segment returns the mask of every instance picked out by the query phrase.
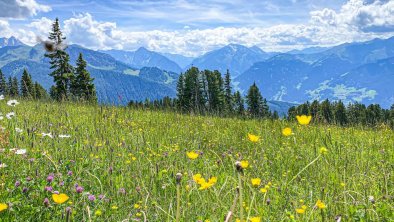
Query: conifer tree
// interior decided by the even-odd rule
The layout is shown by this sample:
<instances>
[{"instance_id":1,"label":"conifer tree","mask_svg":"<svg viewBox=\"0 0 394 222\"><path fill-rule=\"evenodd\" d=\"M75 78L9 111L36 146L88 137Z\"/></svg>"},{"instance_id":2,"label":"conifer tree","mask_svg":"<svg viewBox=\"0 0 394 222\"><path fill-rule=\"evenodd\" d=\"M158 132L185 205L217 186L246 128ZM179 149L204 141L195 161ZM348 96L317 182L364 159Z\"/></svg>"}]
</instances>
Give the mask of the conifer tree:
<instances>
[{"instance_id":1,"label":"conifer tree","mask_svg":"<svg viewBox=\"0 0 394 222\"><path fill-rule=\"evenodd\" d=\"M39 99L44 99L48 98L48 94L46 90L37 82L34 83L35 95L35 99L41 100Z\"/></svg>"},{"instance_id":2,"label":"conifer tree","mask_svg":"<svg viewBox=\"0 0 394 222\"><path fill-rule=\"evenodd\" d=\"M9 81L8 85L9 89L9 95L13 97L15 97L19 96L19 92L18 81L16 77L12 78L13 77L9 77Z\"/></svg>"},{"instance_id":3,"label":"conifer tree","mask_svg":"<svg viewBox=\"0 0 394 222\"><path fill-rule=\"evenodd\" d=\"M6 80L4 75L1 70L0 68L0 95L8 95L8 89Z\"/></svg>"},{"instance_id":4,"label":"conifer tree","mask_svg":"<svg viewBox=\"0 0 394 222\"><path fill-rule=\"evenodd\" d=\"M24 69L21 79L20 84L20 88L21 96L25 98L35 98L35 88L32 81L31 76L27 71L28 70Z\"/></svg>"},{"instance_id":5,"label":"conifer tree","mask_svg":"<svg viewBox=\"0 0 394 222\"><path fill-rule=\"evenodd\" d=\"M75 99L80 100L82 100L92 102L97 102L97 99L95 87L93 81L94 79L90 77L90 74L86 69L87 64L83 57L82 53L80 53L78 58L76 62L76 66L74 78L73 78L70 86L70 90Z\"/></svg>"},{"instance_id":6,"label":"conifer tree","mask_svg":"<svg viewBox=\"0 0 394 222\"><path fill-rule=\"evenodd\" d=\"M346 125L348 120L347 119L346 113L346 109L342 101L338 101L335 106L334 116L336 123L342 126Z\"/></svg>"},{"instance_id":7,"label":"conifer tree","mask_svg":"<svg viewBox=\"0 0 394 222\"><path fill-rule=\"evenodd\" d=\"M332 109L331 110L331 105L328 99L326 99L326 100L322 102L320 108L323 120L327 123L331 123L333 118Z\"/></svg>"},{"instance_id":8,"label":"conifer tree","mask_svg":"<svg viewBox=\"0 0 394 222\"><path fill-rule=\"evenodd\" d=\"M45 56L50 59L51 69L54 69L50 75L54 78L55 87L52 91L51 96L55 99L60 101L69 99L69 89L71 81L73 78L73 67L69 63L69 55L65 51L63 47L65 38L61 32L58 18L56 18L52 26L52 30L49 35L48 39L53 42L54 46L53 51L46 52Z\"/></svg>"},{"instance_id":9,"label":"conifer tree","mask_svg":"<svg viewBox=\"0 0 394 222\"><path fill-rule=\"evenodd\" d=\"M232 95L231 78L230 73L228 69L227 70L224 81L224 88L225 92L224 101L226 107L225 108L228 113L232 113L233 111L233 99Z\"/></svg>"},{"instance_id":10,"label":"conifer tree","mask_svg":"<svg viewBox=\"0 0 394 222\"><path fill-rule=\"evenodd\" d=\"M178 79L177 86L177 104L178 108L183 112L186 106L185 93L185 91L184 74L181 73Z\"/></svg>"},{"instance_id":11,"label":"conifer tree","mask_svg":"<svg viewBox=\"0 0 394 222\"><path fill-rule=\"evenodd\" d=\"M268 107L266 102L263 98L256 84L254 83L249 89L246 98L246 102L248 106L248 112L254 117L267 117L268 113Z\"/></svg>"},{"instance_id":12,"label":"conifer tree","mask_svg":"<svg viewBox=\"0 0 394 222\"><path fill-rule=\"evenodd\" d=\"M234 94L234 106L233 110L235 111L237 115L244 115L245 110L244 103L244 99L242 97L240 92L238 91L237 90Z\"/></svg>"}]
</instances>

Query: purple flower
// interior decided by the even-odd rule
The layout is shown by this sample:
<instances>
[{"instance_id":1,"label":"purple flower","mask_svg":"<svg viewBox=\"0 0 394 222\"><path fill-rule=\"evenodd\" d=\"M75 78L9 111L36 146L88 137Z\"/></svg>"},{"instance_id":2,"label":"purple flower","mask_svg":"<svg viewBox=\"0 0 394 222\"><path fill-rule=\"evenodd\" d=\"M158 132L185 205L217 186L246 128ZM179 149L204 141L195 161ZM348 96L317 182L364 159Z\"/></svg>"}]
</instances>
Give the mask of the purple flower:
<instances>
[{"instance_id":1,"label":"purple flower","mask_svg":"<svg viewBox=\"0 0 394 222\"><path fill-rule=\"evenodd\" d=\"M55 175L51 174L46 178L48 179L46 179L48 183L51 183L53 181L54 177L54 176Z\"/></svg>"},{"instance_id":2,"label":"purple flower","mask_svg":"<svg viewBox=\"0 0 394 222\"><path fill-rule=\"evenodd\" d=\"M105 197L103 194L101 194L97 197L101 200Z\"/></svg>"},{"instance_id":3,"label":"purple flower","mask_svg":"<svg viewBox=\"0 0 394 222\"><path fill-rule=\"evenodd\" d=\"M20 181L16 181L15 183L15 187L19 187L21 183Z\"/></svg>"},{"instance_id":4,"label":"purple flower","mask_svg":"<svg viewBox=\"0 0 394 222\"><path fill-rule=\"evenodd\" d=\"M46 207L49 207L49 202L48 198L45 198L43 203L44 203L45 208Z\"/></svg>"},{"instance_id":5,"label":"purple flower","mask_svg":"<svg viewBox=\"0 0 394 222\"><path fill-rule=\"evenodd\" d=\"M30 176L25 179L28 181L28 182L32 180Z\"/></svg>"},{"instance_id":6,"label":"purple flower","mask_svg":"<svg viewBox=\"0 0 394 222\"><path fill-rule=\"evenodd\" d=\"M61 181L59 184L59 186L64 186L64 181Z\"/></svg>"},{"instance_id":7,"label":"purple flower","mask_svg":"<svg viewBox=\"0 0 394 222\"><path fill-rule=\"evenodd\" d=\"M72 210L71 207L67 207L66 209L66 213L69 214L70 214Z\"/></svg>"},{"instance_id":8,"label":"purple flower","mask_svg":"<svg viewBox=\"0 0 394 222\"><path fill-rule=\"evenodd\" d=\"M84 188L78 185L76 187L76 192L78 193L82 193L84 189L82 189Z\"/></svg>"},{"instance_id":9,"label":"purple flower","mask_svg":"<svg viewBox=\"0 0 394 222\"><path fill-rule=\"evenodd\" d=\"M45 189L47 191L52 192L53 190L54 189L50 186L46 186Z\"/></svg>"},{"instance_id":10,"label":"purple flower","mask_svg":"<svg viewBox=\"0 0 394 222\"><path fill-rule=\"evenodd\" d=\"M89 193L88 199L93 202L94 200L95 202L96 198L94 195L90 194Z\"/></svg>"},{"instance_id":11,"label":"purple flower","mask_svg":"<svg viewBox=\"0 0 394 222\"><path fill-rule=\"evenodd\" d=\"M67 175L70 176L74 175L73 174L73 172L72 171L68 171Z\"/></svg>"},{"instance_id":12,"label":"purple flower","mask_svg":"<svg viewBox=\"0 0 394 222\"><path fill-rule=\"evenodd\" d=\"M28 192L28 188L26 187L24 187L22 191L24 193Z\"/></svg>"},{"instance_id":13,"label":"purple flower","mask_svg":"<svg viewBox=\"0 0 394 222\"><path fill-rule=\"evenodd\" d=\"M119 191L120 194L126 194L126 192L125 188L120 188Z\"/></svg>"},{"instance_id":14,"label":"purple flower","mask_svg":"<svg viewBox=\"0 0 394 222\"><path fill-rule=\"evenodd\" d=\"M54 194L59 194L61 192L57 191L53 191Z\"/></svg>"},{"instance_id":15,"label":"purple flower","mask_svg":"<svg viewBox=\"0 0 394 222\"><path fill-rule=\"evenodd\" d=\"M33 163L35 160L35 158L30 158L29 161L31 163Z\"/></svg>"}]
</instances>

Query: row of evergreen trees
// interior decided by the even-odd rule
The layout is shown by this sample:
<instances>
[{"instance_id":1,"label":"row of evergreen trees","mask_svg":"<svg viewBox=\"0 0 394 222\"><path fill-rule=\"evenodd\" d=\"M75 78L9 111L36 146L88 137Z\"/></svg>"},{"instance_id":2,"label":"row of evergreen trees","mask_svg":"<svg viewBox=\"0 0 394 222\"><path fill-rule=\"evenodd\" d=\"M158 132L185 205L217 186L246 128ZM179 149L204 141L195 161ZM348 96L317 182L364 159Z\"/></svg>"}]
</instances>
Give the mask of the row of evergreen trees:
<instances>
[{"instance_id":1,"label":"row of evergreen trees","mask_svg":"<svg viewBox=\"0 0 394 222\"><path fill-rule=\"evenodd\" d=\"M131 101L128 106L171 109L183 112L202 114L211 114L223 116L248 116L256 118L278 118L278 112L270 113L266 99L263 98L257 85L253 84L249 89L245 98L237 90L234 94L231 84L231 77L229 71L223 76L218 70L213 71L207 70L201 71L196 67L192 67L184 73L180 75L177 84L177 99L172 99L168 97L159 100L140 102Z\"/></svg>"},{"instance_id":2,"label":"row of evergreen trees","mask_svg":"<svg viewBox=\"0 0 394 222\"><path fill-rule=\"evenodd\" d=\"M48 38L51 42L46 44L51 44L47 49L45 56L49 58L51 66L52 72L50 75L53 77L55 85L51 87L50 92L51 98L60 101L74 100L81 101L87 101L97 103L97 99L95 87L93 83L94 78L91 78L89 73L86 68L87 64L81 52L76 62L76 69L69 62L69 56L65 49L64 40L66 39L61 32L58 18L56 18L52 26L52 30L50 33Z\"/></svg>"},{"instance_id":3,"label":"row of evergreen trees","mask_svg":"<svg viewBox=\"0 0 394 222\"><path fill-rule=\"evenodd\" d=\"M322 103L316 100L311 103L307 102L298 106L291 107L288 111L288 119L294 119L296 115L300 115L303 114L308 115L312 115L312 121L316 123L333 124L344 126L352 126L356 125L371 126L377 126L383 124L390 126L394 129L394 103L390 109L385 109L381 108L379 104L372 104L367 106L363 104L359 103L349 103L347 106L341 101L330 102L329 100L324 100Z\"/></svg>"},{"instance_id":4,"label":"row of evergreen trees","mask_svg":"<svg viewBox=\"0 0 394 222\"><path fill-rule=\"evenodd\" d=\"M26 69L24 69L22 76L19 82L16 77L11 78L13 77L10 76L7 82L4 74L3 74L1 70L0 71L0 94L5 96L16 97L21 97L29 99L46 99L48 98L48 94L44 88L37 82L33 82L33 81L30 74L28 73Z\"/></svg>"}]
</instances>

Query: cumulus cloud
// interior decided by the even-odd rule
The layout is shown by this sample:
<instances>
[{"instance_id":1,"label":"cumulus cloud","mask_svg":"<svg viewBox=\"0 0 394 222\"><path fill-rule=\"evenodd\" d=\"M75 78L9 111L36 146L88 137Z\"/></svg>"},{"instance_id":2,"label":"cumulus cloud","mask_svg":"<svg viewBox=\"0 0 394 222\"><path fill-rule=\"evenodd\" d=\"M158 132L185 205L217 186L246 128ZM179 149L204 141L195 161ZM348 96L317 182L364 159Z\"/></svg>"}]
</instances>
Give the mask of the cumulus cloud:
<instances>
[{"instance_id":1,"label":"cumulus cloud","mask_svg":"<svg viewBox=\"0 0 394 222\"><path fill-rule=\"evenodd\" d=\"M7 18L18 18L16 19L25 18L31 16L37 15L37 13L41 11L43 12L47 12L51 10L51 7L50 7L46 5L39 4L34 0L1 0L0 3L0 17Z\"/></svg>"},{"instance_id":2,"label":"cumulus cloud","mask_svg":"<svg viewBox=\"0 0 394 222\"><path fill-rule=\"evenodd\" d=\"M349 0L338 11L328 8L310 12L310 21L303 24L284 24L265 27L261 26L245 27L220 27L200 29L186 27L175 30L166 30L130 31L117 26L116 22L98 21L90 13L79 14L62 22L62 29L67 38L67 42L81 45L88 48L97 49L113 49L134 50L142 46L154 51L174 53L190 56L197 56L231 43L240 44L248 46L257 46L267 51L284 51L315 46L330 46L348 42L369 40L376 37L383 38L394 36L394 1L376 1ZM46 37L52 23L50 19L44 17L34 20L28 25L28 29L18 31L16 36L26 43L33 42L34 34ZM11 32L9 26L0 23L0 28Z\"/></svg>"},{"instance_id":3,"label":"cumulus cloud","mask_svg":"<svg viewBox=\"0 0 394 222\"><path fill-rule=\"evenodd\" d=\"M345 27L349 29L356 29L362 32L394 32L394 1L373 0L368 2L361 0L351 0L344 4L341 8L339 12L326 8L322 10L316 11L311 11L311 18L314 23L327 25L337 27Z\"/></svg>"}]
</instances>

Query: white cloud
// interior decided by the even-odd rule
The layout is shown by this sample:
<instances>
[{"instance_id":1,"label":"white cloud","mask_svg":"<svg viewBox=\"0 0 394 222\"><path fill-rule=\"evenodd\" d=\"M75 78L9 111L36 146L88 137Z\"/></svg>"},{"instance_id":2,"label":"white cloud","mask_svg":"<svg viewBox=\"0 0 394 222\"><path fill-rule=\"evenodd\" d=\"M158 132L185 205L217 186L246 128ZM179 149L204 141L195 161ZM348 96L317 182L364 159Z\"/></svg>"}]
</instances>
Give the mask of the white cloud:
<instances>
[{"instance_id":1,"label":"white cloud","mask_svg":"<svg viewBox=\"0 0 394 222\"><path fill-rule=\"evenodd\" d=\"M37 15L37 13L41 11L43 12L47 12L51 10L50 6L39 4L34 0L1 0L0 3L0 17L7 18L18 18L16 19L25 18L31 16Z\"/></svg>"},{"instance_id":2,"label":"white cloud","mask_svg":"<svg viewBox=\"0 0 394 222\"><path fill-rule=\"evenodd\" d=\"M194 29L186 26L178 30L166 30L132 31L119 28L115 22L96 21L90 13L79 14L63 22L62 30L67 38L67 42L81 45L88 48L97 49L115 49L134 50L142 46L155 51L181 54L189 56L196 56L231 43L252 46L256 45L267 51L284 51L314 46L331 46L346 42L363 41L378 37L383 38L394 36L394 1L371 1L367 4L361 0L351 0L336 11L328 8L311 12L310 21L304 24L285 24L268 27L259 26L251 27L222 27L199 29ZM16 37L21 37L24 42L33 44L34 35L47 36L52 21L44 17L30 23L27 29L16 31ZM6 23L3 29L0 22L0 28L11 32Z\"/></svg>"}]
</instances>

